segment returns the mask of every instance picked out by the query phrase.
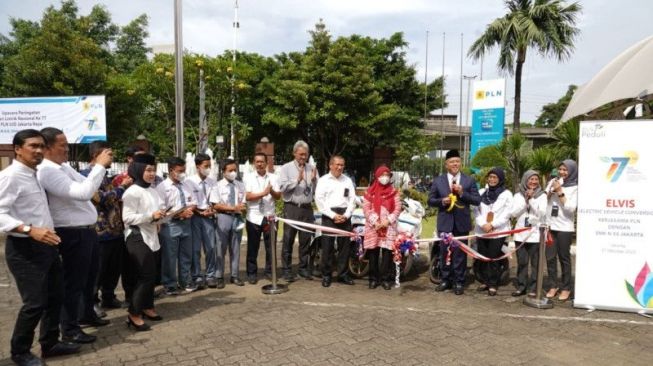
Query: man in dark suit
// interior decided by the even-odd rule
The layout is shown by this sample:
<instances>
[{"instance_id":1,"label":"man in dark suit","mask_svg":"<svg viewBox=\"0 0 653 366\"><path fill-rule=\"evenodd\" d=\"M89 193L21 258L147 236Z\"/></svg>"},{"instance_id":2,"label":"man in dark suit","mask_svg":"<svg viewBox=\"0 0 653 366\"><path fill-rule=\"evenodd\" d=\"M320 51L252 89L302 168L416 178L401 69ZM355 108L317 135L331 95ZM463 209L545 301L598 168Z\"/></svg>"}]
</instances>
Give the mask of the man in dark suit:
<instances>
[{"instance_id":1,"label":"man in dark suit","mask_svg":"<svg viewBox=\"0 0 653 366\"><path fill-rule=\"evenodd\" d=\"M430 207L438 207L437 228L438 233L450 233L454 236L468 235L472 227L470 211L470 205L479 205L481 199L474 179L460 172L461 162L460 155L457 150L449 150L446 155L445 166L448 173L439 175L432 183L428 202ZM462 295L464 292L465 274L467 262L467 255L458 247L452 245L450 249L442 242L440 250L441 284L434 289L439 292L453 288L456 295ZM448 249L452 250L447 264ZM456 203L450 207L454 198Z\"/></svg>"}]
</instances>

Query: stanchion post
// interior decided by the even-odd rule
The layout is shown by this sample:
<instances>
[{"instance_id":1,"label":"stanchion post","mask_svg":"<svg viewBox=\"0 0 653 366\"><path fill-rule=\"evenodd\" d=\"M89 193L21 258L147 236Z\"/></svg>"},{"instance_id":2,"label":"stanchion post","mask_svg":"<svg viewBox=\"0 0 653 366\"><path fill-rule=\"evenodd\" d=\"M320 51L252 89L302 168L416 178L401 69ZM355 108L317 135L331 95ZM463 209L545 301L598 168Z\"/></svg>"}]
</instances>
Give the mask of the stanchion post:
<instances>
[{"instance_id":1,"label":"stanchion post","mask_svg":"<svg viewBox=\"0 0 653 366\"><path fill-rule=\"evenodd\" d=\"M272 215L267 218L270 229L270 240L271 260L272 282L271 284L262 287L262 294L280 294L288 291L289 289L287 285L277 284L277 250L276 246L277 240L277 231L276 226L277 224L276 217Z\"/></svg>"},{"instance_id":2,"label":"stanchion post","mask_svg":"<svg viewBox=\"0 0 653 366\"><path fill-rule=\"evenodd\" d=\"M539 245L539 254L537 270L536 294L535 298L528 297L524 298L523 303L528 306L540 309L548 309L553 308L553 302L544 296L542 291L545 261L546 234L548 227L546 224L540 224L539 229L540 238Z\"/></svg>"}]
</instances>

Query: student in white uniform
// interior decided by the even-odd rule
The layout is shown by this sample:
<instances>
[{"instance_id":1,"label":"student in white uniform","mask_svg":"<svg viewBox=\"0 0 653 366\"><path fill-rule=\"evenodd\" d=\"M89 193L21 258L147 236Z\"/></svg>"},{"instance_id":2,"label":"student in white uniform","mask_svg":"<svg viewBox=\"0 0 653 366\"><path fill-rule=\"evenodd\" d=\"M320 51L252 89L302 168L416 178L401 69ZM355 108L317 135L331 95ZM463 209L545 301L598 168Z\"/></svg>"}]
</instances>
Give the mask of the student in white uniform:
<instances>
[{"instance_id":1,"label":"student in white uniform","mask_svg":"<svg viewBox=\"0 0 653 366\"><path fill-rule=\"evenodd\" d=\"M486 176L487 187L478 192L481 196L481 203L474 207L474 213L476 225L475 232L480 235L495 232L500 232L509 230L511 226L510 221L513 197L511 192L505 188L505 174L503 169L496 167L490 170ZM488 291L488 296L495 296L499 285L499 261L491 261L489 262L480 262L481 277L485 282L480 285L478 291ZM490 258L495 258L499 257L503 254L502 248L506 243L507 234L497 237L485 238L477 237L478 252L483 255Z\"/></svg>"},{"instance_id":2,"label":"student in white uniform","mask_svg":"<svg viewBox=\"0 0 653 366\"><path fill-rule=\"evenodd\" d=\"M523 174L518 192L514 193L513 202L512 215L516 220L515 229L520 229L528 227L535 229L514 234L515 247L519 247L517 254L518 265L517 272L517 288L512 294L512 296L522 296L529 292L529 295L535 296L535 289L539 256L539 244L540 240L538 227L542 220L545 214L547 205L547 197L541 186L539 173L534 170L528 170ZM530 264L530 275L529 272L529 262Z\"/></svg>"}]
</instances>

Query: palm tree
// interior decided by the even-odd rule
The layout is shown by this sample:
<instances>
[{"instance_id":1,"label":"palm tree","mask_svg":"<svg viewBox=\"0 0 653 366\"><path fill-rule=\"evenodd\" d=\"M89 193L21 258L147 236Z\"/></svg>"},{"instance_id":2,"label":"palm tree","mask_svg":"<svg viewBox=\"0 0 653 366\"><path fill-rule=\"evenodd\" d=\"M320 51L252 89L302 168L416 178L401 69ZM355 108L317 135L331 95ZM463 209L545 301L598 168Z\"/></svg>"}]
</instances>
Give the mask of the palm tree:
<instances>
[{"instance_id":1,"label":"palm tree","mask_svg":"<svg viewBox=\"0 0 653 366\"><path fill-rule=\"evenodd\" d=\"M580 30L575 27L578 15L582 8L577 2L569 4L560 0L504 0L509 13L491 22L484 33L473 43L468 52L468 56L476 60L481 58L495 46L499 48L499 59L497 65L499 69L511 75L515 74L515 102L513 126L513 132L518 134L520 125L521 81L523 64L526 60L526 55L529 48L534 49L544 56L554 57L560 61L566 60L571 54L574 48L574 41Z\"/></svg>"},{"instance_id":2,"label":"palm tree","mask_svg":"<svg viewBox=\"0 0 653 366\"><path fill-rule=\"evenodd\" d=\"M576 118L560 124L552 132L555 140L554 145L559 155L563 160L568 158L576 160L578 159L578 151L580 131L579 126L580 122Z\"/></svg>"}]
</instances>

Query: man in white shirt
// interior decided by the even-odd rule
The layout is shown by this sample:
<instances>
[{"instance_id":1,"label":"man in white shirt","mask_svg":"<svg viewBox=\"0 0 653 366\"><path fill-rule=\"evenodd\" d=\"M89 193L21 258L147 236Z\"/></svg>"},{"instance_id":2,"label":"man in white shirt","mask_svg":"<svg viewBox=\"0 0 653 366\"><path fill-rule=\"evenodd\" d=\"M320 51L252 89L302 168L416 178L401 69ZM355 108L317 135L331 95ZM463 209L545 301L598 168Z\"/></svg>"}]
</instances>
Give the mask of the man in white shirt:
<instances>
[{"instance_id":1,"label":"man in white shirt","mask_svg":"<svg viewBox=\"0 0 653 366\"><path fill-rule=\"evenodd\" d=\"M230 283L240 286L245 285L239 277L240 246L242 237L242 227L244 223L242 217L242 213L245 208L245 187L243 183L236 180L237 176L237 163L232 159L225 159L222 165L224 178L219 181L210 194L210 201L214 209L217 213L217 234L218 238L217 249L217 288L224 288L225 257L228 249L230 253L230 266L231 272Z\"/></svg>"},{"instance_id":2,"label":"man in white shirt","mask_svg":"<svg viewBox=\"0 0 653 366\"><path fill-rule=\"evenodd\" d=\"M191 218L192 224L193 236L192 259L191 273L193 281L198 285L198 288L202 288L206 285L211 288L217 287L216 268L216 230L215 213L212 208L209 201L209 194L213 188L218 183L215 179L209 176L211 167L211 159L209 155L200 153L195 156L195 161L197 174L188 179L197 185L197 213ZM204 248L205 264L205 278L201 272L201 254L202 246Z\"/></svg>"},{"instance_id":3,"label":"man in white shirt","mask_svg":"<svg viewBox=\"0 0 653 366\"><path fill-rule=\"evenodd\" d=\"M196 195L196 185L186 179L185 172L186 168L185 161L178 157L168 158L168 177L155 188L159 194L163 203L163 209L170 214L176 213L162 225L159 233L161 245L161 281L167 295L178 295L178 287L188 292L194 292L198 288L192 281L191 275L192 249L193 244L191 218L197 206Z\"/></svg>"},{"instance_id":4,"label":"man in white shirt","mask_svg":"<svg viewBox=\"0 0 653 366\"><path fill-rule=\"evenodd\" d=\"M67 164L69 147L65 134L59 129L48 127L41 130L46 143L45 158L38 168L37 176L40 183L47 193L50 210L56 231L62 240L59 249L63 261L65 294L62 313L61 326L64 340L79 343L91 343L97 340L95 336L84 333L79 326L79 316L89 319L98 319L93 307L94 289L99 267L99 242L95 227L98 215L91 200L98 189L113 158L111 149L105 149L96 158L96 164L86 178ZM84 305L80 312L80 304Z\"/></svg>"},{"instance_id":5,"label":"man in white shirt","mask_svg":"<svg viewBox=\"0 0 653 366\"><path fill-rule=\"evenodd\" d=\"M267 278L271 278L270 223L267 218L275 214L275 201L281 197L281 193L278 186L278 181L276 175L267 171L267 156L263 153L256 153L252 161L256 171L245 175L244 180L247 203L247 219L246 223L247 237L247 270L248 282L251 284L256 284L258 280L257 275L257 259L260 246L261 233L263 235L265 250L265 263L264 274Z\"/></svg>"},{"instance_id":6,"label":"man in white shirt","mask_svg":"<svg viewBox=\"0 0 653 366\"><path fill-rule=\"evenodd\" d=\"M50 214L46 194L36 179L36 167L43 160L44 140L40 132L31 129L19 131L13 138L13 146L15 153L15 159L9 167L0 172L0 232L8 233L5 246L8 269L14 277L23 305L18 313L11 340L11 358L17 365L43 365L42 360L30 352L36 327L41 320L40 336L39 340L44 357L79 352L80 345L59 342L59 324L63 295L63 275L57 247L61 240L54 230L54 225Z\"/></svg>"},{"instance_id":7,"label":"man in white shirt","mask_svg":"<svg viewBox=\"0 0 653 366\"><path fill-rule=\"evenodd\" d=\"M316 188L315 197L316 204L322 216L322 225L347 231L351 231L351 216L355 206L355 188L350 178L342 174L345 166L345 159L338 155L333 155L329 162L329 173L319 178ZM348 272L348 263L350 252L351 237L338 237L337 273L338 282L350 285L355 284ZM335 238L330 236L322 236L321 266L322 274L322 286L328 288L331 284L333 271L332 267Z\"/></svg>"}]
</instances>

